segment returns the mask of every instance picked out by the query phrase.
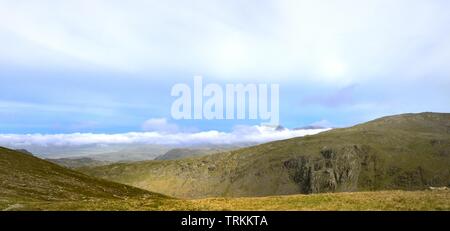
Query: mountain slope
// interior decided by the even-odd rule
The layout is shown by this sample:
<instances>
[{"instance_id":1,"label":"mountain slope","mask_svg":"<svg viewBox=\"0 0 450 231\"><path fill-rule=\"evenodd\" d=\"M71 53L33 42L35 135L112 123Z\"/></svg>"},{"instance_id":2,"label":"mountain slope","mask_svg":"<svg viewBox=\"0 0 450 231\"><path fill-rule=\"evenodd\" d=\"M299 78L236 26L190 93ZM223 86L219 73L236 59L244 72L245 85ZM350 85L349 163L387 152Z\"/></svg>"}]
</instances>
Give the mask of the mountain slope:
<instances>
[{"instance_id":1,"label":"mountain slope","mask_svg":"<svg viewBox=\"0 0 450 231\"><path fill-rule=\"evenodd\" d=\"M0 147L0 208L9 205L25 201L78 201L96 199L122 199L130 197L140 197L167 198L167 197L130 186L94 178L75 171L70 170L49 162L24 153Z\"/></svg>"},{"instance_id":2,"label":"mountain slope","mask_svg":"<svg viewBox=\"0 0 450 231\"><path fill-rule=\"evenodd\" d=\"M87 174L178 197L193 198L220 196L257 196L308 193L391 189L403 189L410 190L423 189L429 186L450 186L450 114L442 113L421 113L419 114L408 114L386 117L348 128L336 129L315 135L273 142L223 153L202 157L179 160L157 161L148 161L118 164L80 169Z\"/></svg>"}]
</instances>

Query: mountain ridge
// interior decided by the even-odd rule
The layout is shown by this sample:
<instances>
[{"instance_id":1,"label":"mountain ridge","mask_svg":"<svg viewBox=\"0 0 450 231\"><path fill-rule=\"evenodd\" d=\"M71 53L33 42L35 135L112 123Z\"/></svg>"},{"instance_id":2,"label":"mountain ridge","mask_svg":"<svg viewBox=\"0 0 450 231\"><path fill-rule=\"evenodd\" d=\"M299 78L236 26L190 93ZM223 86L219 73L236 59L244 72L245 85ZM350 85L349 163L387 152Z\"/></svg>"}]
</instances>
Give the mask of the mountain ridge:
<instances>
[{"instance_id":1,"label":"mountain ridge","mask_svg":"<svg viewBox=\"0 0 450 231\"><path fill-rule=\"evenodd\" d=\"M79 169L87 174L182 198L199 198L221 196L239 197L244 196L262 196L304 193L336 192L397 189L418 190L433 186L450 186L450 154L450 113L421 113L398 115L385 117L347 128L339 128L314 135L271 142L224 153L179 160L157 161L147 161L123 164L115 164L97 167Z\"/></svg>"}]
</instances>

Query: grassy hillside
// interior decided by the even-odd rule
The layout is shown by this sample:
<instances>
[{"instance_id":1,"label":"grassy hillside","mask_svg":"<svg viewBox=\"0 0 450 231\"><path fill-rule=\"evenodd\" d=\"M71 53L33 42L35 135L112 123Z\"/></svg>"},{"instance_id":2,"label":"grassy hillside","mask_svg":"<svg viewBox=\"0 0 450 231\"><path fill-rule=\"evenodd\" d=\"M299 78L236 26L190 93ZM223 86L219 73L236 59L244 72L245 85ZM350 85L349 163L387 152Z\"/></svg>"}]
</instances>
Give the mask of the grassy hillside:
<instances>
[{"instance_id":1,"label":"grassy hillside","mask_svg":"<svg viewBox=\"0 0 450 231\"><path fill-rule=\"evenodd\" d=\"M408 114L386 117L349 128L336 129L316 135L273 142L223 153L203 157L178 160L152 161L118 164L80 169L87 174L173 196L185 198L198 198L224 196L262 196L290 194L394 189L417 190L433 186L450 186L450 114L440 113L422 113L420 114Z\"/></svg>"},{"instance_id":2,"label":"grassy hillside","mask_svg":"<svg viewBox=\"0 0 450 231\"><path fill-rule=\"evenodd\" d=\"M28 154L0 147L0 208L18 208L22 207L24 203L37 202L77 201L81 202L99 199L108 200L134 198L148 198L149 202L167 199L168 197L133 187L100 179L98 179L67 169Z\"/></svg>"}]
</instances>

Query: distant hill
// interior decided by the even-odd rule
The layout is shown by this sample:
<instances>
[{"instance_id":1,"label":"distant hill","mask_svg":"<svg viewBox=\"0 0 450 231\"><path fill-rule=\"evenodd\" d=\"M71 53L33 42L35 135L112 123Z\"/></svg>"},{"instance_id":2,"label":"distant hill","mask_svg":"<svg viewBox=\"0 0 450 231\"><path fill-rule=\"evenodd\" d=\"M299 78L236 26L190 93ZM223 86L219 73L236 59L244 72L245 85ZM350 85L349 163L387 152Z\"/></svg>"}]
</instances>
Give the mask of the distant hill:
<instances>
[{"instance_id":1,"label":"distant hill","mask_svg":"<svg viewBox=\"0 0 450 231\"><path fill-rule=\"evenodd\" d=\"M306 126L297 128L292 129L294 130L305 130L320 129L325 129L326 127L314 125L310 125Z\"/></svg>"},{"instance_id":2,"label":"distant hill","mask_svg":"<svg viewBox=\"0 0 450 231\"><path fill-rule=\"evenodd\" d=\"M25 154L32 155L34 155L32 153L25 149L16 149L14 150Z\"/></svg>"},{"instance_id":3,"label":"distant hill","mask_svg":"<svg viewBox=\"0 0 450 231\"><path fill-rule=\"evenodd\" d=\"M0 147L0 208L10 206L12 206L17 209L22 202L34 202L83 201L95 199L122 199L134 197L140 197L167 198L161 195L152 193L138 188L91 177L81 173L67 169L57 165L30 155L17 151Z\"/></svg>"},{"instance_id":4,"label":"distant hill","mask_svg":"<svg viewBox=\"0 0 450 231\"><path fill-rule=\"evenodd\" d=\"M175 148L170 150L164 154L155 158L155 160L170 160L186 158L192 157L196 157L208 155L222 152L228 149L223 148L196 148L198 149L192 148Z\"/></svg>"},{"instance_id":5,"label":"distant hill","mask_svg":"<svg viewBox=\"0 0 450 231\"><path fill-rule=\"evenodd\" d=\"M83 158L85 157L100 161L117 162L151 160L158 156L163 154L172 148L161 145L147 144L115 144L101 145L97 144L93 145L19 145L9 146L9 148L25 151L32 153L36 156L48 159L73 158Z\"/></svg>"},{"instance_id":6,"label":"distant hill","mask_svg":"<svg viewBox=\"0 0 450 231\"><path fill-rule=\"evenodd\" d=\"M59 165L69 168L70 168L91 167L96 166L106 165L111 163L112 162L96 160L91 158L85 157L81 157L79 158L66 158L50 159L46 159L46 160Z\"/></svg>"},{"instance_id":7,"label":"distant hill","mask_svg":"<svg viewBox=\"0 0 450 231\"><path fill-rule=\"evenodd\" d=\"M220 196L257 196L308 193L396 189L414 190L424 189L430 186L450 186L450 113L422 113L389 116L348 128L335 129L315 135L277 141L241 149L203 157L164 161L146 161L131 163L116 164L80 169L87 174L174 196L188 198L196 198Z\"/></svg>"},{"instance_id":8,"label":"distant hill","mask_svg":"<svg viewBox=\"0 0 450 231\"><path fill-rule=\"evenodd\" d=\"M101 161L110 162L127 162L148 160L152 160L156 157L161 155L167 152L171 148L164 146L159 145L143 144L129 144L125 145L115 145L119 147L115 151L92 154L86 157Z\"/></svg>"}]
</instances>

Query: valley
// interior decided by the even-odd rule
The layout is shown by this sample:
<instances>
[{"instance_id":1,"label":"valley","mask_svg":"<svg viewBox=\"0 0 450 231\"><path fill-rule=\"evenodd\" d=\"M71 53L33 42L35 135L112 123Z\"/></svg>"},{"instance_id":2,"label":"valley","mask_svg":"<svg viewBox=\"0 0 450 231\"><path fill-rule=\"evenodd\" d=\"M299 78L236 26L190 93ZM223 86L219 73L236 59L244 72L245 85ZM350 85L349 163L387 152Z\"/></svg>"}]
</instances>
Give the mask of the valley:
<instances>
[{"instance_id":1,"label":"valley","mask_svg":"<svg viewBox=\"0 0 450 231\"><path fill-rule=\"evenodd\" d=\"M186 151L189 156L179 159L143 161L74 167L70 169L37 157L26 151L0 148L0 210L198 210L389 210L450 210L450 114L440 113L419 113L385 117L348 128L335 129L314 135L272 142L234 150L228 150L214 154L195 156L195 150Z\"/></svg>"}]
</instances>

